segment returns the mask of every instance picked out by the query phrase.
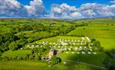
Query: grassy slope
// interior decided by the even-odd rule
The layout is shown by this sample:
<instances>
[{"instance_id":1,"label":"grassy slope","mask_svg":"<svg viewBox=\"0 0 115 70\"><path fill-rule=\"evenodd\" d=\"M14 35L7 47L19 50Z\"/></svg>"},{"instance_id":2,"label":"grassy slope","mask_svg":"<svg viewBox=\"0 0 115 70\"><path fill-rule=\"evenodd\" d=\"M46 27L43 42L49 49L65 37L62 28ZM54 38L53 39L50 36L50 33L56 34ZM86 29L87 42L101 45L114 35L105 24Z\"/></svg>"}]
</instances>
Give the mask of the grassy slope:
<instances>
[{"instance_id":1,"label":"grassy slope","mask_svg":"<svg viewBox=\"0 0 115 70\"><path fill-rule=\"evenodd\" d=\"M113 21L112 23L109 19L108 22L107 19L105 19L107 22L103 21L98 22L100 21L98 20L99 21L94 20L90 23L93 23L88 26L76 28L76 29L67 34L68 35L81 36L81 35L85 36L89 36L91 38L95 38L101 42L102 46L102 48L103 46L105 50L108 50L115 49L115 42L114 44L115 38L115 25ZM114 25L109 24L111 23Z\"/></svg>"},{"instance_id":2,"label":"grassy slope","mask_svg":"<svg viewBox=\"0 0 115 70\"><path fill-rule=\"evenodd\" d=\"M69 69L73 70L77 70L75 69L82 70L92 70L91 68L94 68L92 69L94 70L94 69L97 70L104 70L99 68L93 67L88 66L90 65L84 64L79 64L71 63L63 64L63 63L53 66L54 67L50 67L46 64L48 63L41 62L27 61L8 61L6 62L0 61L0 70L71 70Z\"/></svg>"},{"instance_id":3,"label":"grassy slope","mask_svg":"<svg viewBox=\"0 0 115 70\"><path fill-rule=\"evenodd\" d=\"M58 55L63 59L61 60L66 61L67 60L68 62L68 60L78 63L78 62L82 62L88 64L100 66L103 66L103 62L106 56L106 54L98 52L96 55L91 54L93 55L84 54L86 55L81 54L77 54L65 53Z\"/></svg>"},{"instance_id":4,"label":"grassy slope","mask_svg":"<svg viewBox=\"0 0 115 70\"><path fill-rule=\"evenodd\" d=\"M44 69L45 70L47 64L39 62L25 61L8 61L6 62L0 62L0 70L43 70Z\"/></svg>"},{"instance_id":5,"label":"grassy slope","mask_svg":"<svg viewBox=\"0 0 115 70\"><path fill-rule=\"evenodd\" d=\"M30 55L31 54L31 50L20 50L12 51L11 50L4 52L2 55L2 57L10 57L8 58L13 57L18 57L19 55L19 57L23 56L23 57L27 55Z\"/></svg>"},{"instance_id":6,"label":"grassy slope","mask_svg":"<svg viewBox=\"0 0 115 70\"><path fill-rule=\"evenodd\" d=\"M81 27L76 29L69 33L67 34L70 35L77 35L79 36L80 34L83 35L89 36L89 37L98 39L98 41L99 39L101 43L105 50L106 49L110 49L115 48L114 45L115 47L115 42L114 44L115 38L115 25L113 26L109 25L109 26L106 24L98 24L96 23L100 23L99 20L93 20L91 21L95 24L86 27ZM89 68L91 67L85 64L81 64L69 63L66 65L65 65L62 63L49 68L47 64L47 63L40 62L26 61L10 61L6 62L0 61L0 70L77 70L75 69L80 70L91 70L93 69ZM92 63L90 64L102 65L102 62L100 60L104 61L103 60L103 57L105 57L102 53L102 56L100 53L100 56L96 56L94 57L88 56L88 58L86 54L86 56L80 56L80 60L83 60L81 61ZM76 38L78 39L79 37L71 37L61 36L63 37L58 36L56 37L47 39L39 40L42 41L46 41L53 42L60 38L64 38L68 39L67 38L71 39ZM70 59L71 56L66 54L61 54L63 55L60 55L62 59L67 60L68 60L68 55ZM114 23L114 21L109 19L109 21L104 19L102 20L104 21L101 20L101 23L105 22L108 23ZM93 68L94 69L92 70L96 69L96 68ZM99 69L97 69L97 70L101 70ZM82 22L81 20L80 22ZM85 31L84 29L85 28Z\"/></svg>"},{"instance_id":7,"label":"grassy slope","mask_svg":"<svg viewBox=\"0 0 115 70\"><path fill-rule=\"evenodd\" d=\"M67 39L72 40L76 39L74 40L78 39L82 39L80 37L76 37L66 36L55 36L57 37L48 38L40 40L37 41L40 42L46 41L44 42L48 41L49 42L57 42L58 39Z\"/></svg>"},{"instance_id":8,"label":"grassy slope","mask_svg":"<svg viewBox=\"0 0 115 70\"><path fill-rule=\"evenodd\" d=\"M106 56L104 53L100 53L100 52L97 55L82 55L80 54L79 56L78 54L73 54L71 52L68 52L68 53L63 53L58 56L61 57L63 61L66 61L66 60L74 60L76 62L77 60L82 61L82 62L89 63L89 64L94 64L94 65L102 66L103 65L102 62L104 61L104 59ZM47 39L43 39L36 42L46 42L47 40L48 42L57 42L58 39L69 39L70 41L71 39L74 40L74 39L81 39L81 37L71 37L71 36L57 36L57 37L47 38ZM68 46L69 47L69 46ZM74 59L75 59L75 60Z\"/></svg>"}]
</instances>

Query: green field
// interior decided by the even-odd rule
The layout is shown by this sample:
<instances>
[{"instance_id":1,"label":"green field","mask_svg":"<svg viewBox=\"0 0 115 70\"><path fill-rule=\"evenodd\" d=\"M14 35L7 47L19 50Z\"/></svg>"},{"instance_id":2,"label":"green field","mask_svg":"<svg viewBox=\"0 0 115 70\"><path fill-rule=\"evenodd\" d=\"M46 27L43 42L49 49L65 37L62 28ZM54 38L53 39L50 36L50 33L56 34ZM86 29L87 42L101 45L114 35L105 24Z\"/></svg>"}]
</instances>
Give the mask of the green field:
<instances>
[{"instance_id":1,"label":"green field","mask_svg":"<svg viewBox=\"0 0 115 70\"><path fill-rule=\"evenodd\" d=\"M114 58L115 52L115 19L109 18L102 18L100 19L91 19L71 20L63 20L43 19L0 19L0 70L115 70L115 56ZM55 51L57 52L55 54L54 50ZM53 53L52 55L52 51L53 49Z\"/></svg>"},{"instance_id":2,"label":"green field","mask_svg":"<svg viewBox=\"0 0 115 70\"><path fill-rule=\"evenodd\" d=\"M58 65L51 67L46 64L47 63L41 62L27 61L12 61L2 62L1 60L0 65L0 70L71 70L69 69L74 70L78 69L81 70L93 70L91 69L95 70L93 69L98 70L103 70L103 68L92 66L91 66L87 64L79 64L72 62L71 62L67 64L66 65L62 63Z\"/></svg>"},{"instance_id":3,"label":"green field","mask_svg":"<svg viewBox=\"0 0 115 70\"><path fill-rule=\"evenodd\" d=\"M100 41L102 46L105 50L108 50L115 49L115 42L114 44L115 38L115 26L114 22L113 25L112 25L105 23L106 24L99 22L101 23L97 22L99 23L93 22L92 23L92 24L88 26L85 26L77 28L66 35L68 35L72 36L70 35L75 36L87 36L91 38L94 38Z\"/></svg>"}]
</instances>

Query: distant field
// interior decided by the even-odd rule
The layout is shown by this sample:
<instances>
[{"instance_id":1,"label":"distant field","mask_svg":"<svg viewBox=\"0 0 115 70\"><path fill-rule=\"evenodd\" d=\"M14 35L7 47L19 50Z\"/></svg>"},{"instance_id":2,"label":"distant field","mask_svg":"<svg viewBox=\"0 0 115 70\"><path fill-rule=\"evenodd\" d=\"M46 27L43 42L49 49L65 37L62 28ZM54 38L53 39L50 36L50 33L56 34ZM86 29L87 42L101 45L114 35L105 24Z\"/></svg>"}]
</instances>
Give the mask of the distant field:
<instances>
[{"instance_id":1,"label":"distant field","mask_svg":"<svg viewBox=\"0 0 115 70\"><path fill-rule=\"evenodd\" d=\"M67 34L67 35L76 36L87 36L91 38L94 38L100 41L102 46L102 48L103 46L105 50L108 50L115 49L115 42L114 44L115 40L115 24L109 25L111 24L106 24L102 23L98 24L97 22L97 24L95 23L90 25L89 26L79 27Z\"/></svg>"}]
</instances>

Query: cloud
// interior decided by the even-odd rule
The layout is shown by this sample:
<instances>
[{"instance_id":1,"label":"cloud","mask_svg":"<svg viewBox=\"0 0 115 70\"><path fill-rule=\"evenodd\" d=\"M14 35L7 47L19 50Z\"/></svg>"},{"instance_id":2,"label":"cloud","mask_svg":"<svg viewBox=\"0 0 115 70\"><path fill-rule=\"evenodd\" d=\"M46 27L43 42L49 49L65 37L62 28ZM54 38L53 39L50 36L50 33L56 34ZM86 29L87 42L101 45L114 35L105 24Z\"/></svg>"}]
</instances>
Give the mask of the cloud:
<instances>
[{"instance_id":1,"label":"cloud","mask_svg":"<svg viewBox=\"0 0 115 70\"><path fill-rule=\"evenodd\" d=\"M98 10L102 8L104 5L103 4L91 3L85 3L87 4L82 4L80 8L81 11L94 9Z\"/></svg>"},{"instance_id":2,"label":"cloud","mask_svg":"<svg viewBox=\"0 0 115 70\"><path fill-rule=\"evenodd\" d=\"M25 6L25 7L27 10L29 16L40 17L41 16L45 16L46 12L45 8L43 4L43 1L41 0L32 0L34 1L30 1L30 4Z\"/></svg>"},{"instance_id":3,"label":"cloud","mask_svg":"<svg viewBox=\"0 0 115 70\"><path fill-rule=\"evenodd\" d=\"M112 10L110 6L105 6L107 7L104 7L99 10L98 9L98 14L105 17L114 16L115 16L114 11L113 13L113 8Z\"/></svg>"},{"instance_id":4,"label":"cloud","mask_svg":"<svg viewBox=\"0 0 115 70\"><path fill-rule=\"evenodd\" d=\"M115 4L115 0L111 0L113 1L110 1L110 3Z\"/></svg>"},{"instance_id":5,"label":"cloud","mask_svg":"<svg viewBox=\"0 0 115 70\"><path fill-rule=\"evenodd\" d=\"M25 6L26 5L23 5L19 2L16 0L0 0L0 17L41 17L45 16L46 13L45 8L43 4L42 0L36 0L30 1L30 4Z\"/></svg>"},{"instance_id":6,"label":"cloud","mask_svg":"<svg viewBox=\"0 0 115 70\"><path fill-rule=\"evenodd\" d=\"M114 9L115 11L115 6L113 5L107 5L94 3L89 3L81 5L80 10L80 11L83 15L84 16L88 18L90 17L94 18L92 17L108 17L115 16Z\"/></svg>"},{"instance_id":7,"label":"cloud","mask_svg":"<svg viewBox=\"0 0 115 70\"><path fill-rule=\"evenodd\" d=\"M55 18L53 17L62 18L70 18L77 17L81 18L82 15L78 12L78 10L75 6L71 6L65 3L64 3L60 5L56 4L52 5L51 17Z\"/></svg>"},{"instance_id":8,"label":"cloud","mask_svg":"<svg viewBox=\"0 0 115 70\"><path fill-rule=\"evenodd\" d=\"M98 17L96 16L100 13L97 14L97 11L101 10L104 6L105 5L93 3L87 3L80 6L80 8L76 8L75 6L71 6L65 3L64 3L60 5L56 5L58 4L52 6L52 12L50 13L54 14L50 16L56 17L60 17L73 18L91 18Z\"/></svg>"},{"instance_id":9,"label":"cloud","mask_svg":"<svg viewBox=\"0 0 115 70\"><path fill-rule=\"evenodd\" d=\"M65 3L64 3L60 5L60 8L64 11L76 11L77 10L75 6L70 6Z\"/></svg>"},{"instance_id":10,"label":"cloud","mask_svg":"<svg viewBox=\"0 0 115 70\"><path fill-rule=\"evenodd\" d=\"M102 9L104 5L95 3L85 3L87 4L82 4L80 8L79 9L82 14L85 18L89 18L98 17L100 16L98 12Z\"/></svg>"},{"instance_id":11,"label":"cloud","mask_svg":"<svg viewBox=\"0 0 115 70\"><path fill-rule=\"evenodd\" d=\"M70 17L74 18L78 18L79 19L80 18L84 18L84 16L81 16L83 15L79 12L74 12L70 14Z\"/></svg>"},{"instance_id":12,"label":"cloud","mask_svg":"<svg viewBox=\"0 0 115 70\"><path fill-rule=\"evenodd\" d=\"M26 13L26 9L24 9L24 8L18 1L14 0L0 0L0 16L3 17L17 17L22 16L23 18Z\"/></svg>"},{"instance_id":13,"label":"cloud","mask_svg":"<svg viewBox=\"0 0 115 70\"><path fill-rule=\"evenodd\" d=\"M52 6L52 14L54 14L50 16L57 17L65 17L65 15L68 19L68 17L71 18L90 18L105 17L114 17L115 15L115 4L108 5L95 3L89 3L83 4L78 8L77 8L74 6L67 5L66 3L59 5L57 5L57 4Z\"/></svg>"},{"instance_id":14,"label":"cloud","mask_svg":"<svg viewBox=\"0 0 115 70\"><path fill-rule=\"evenodd\" d=\"M108 5L96 3L89 3L83 4L78 8L74 6L71 6L65 3L59 4L52 4L51 9L51 11L47 12L47 10L45 8L44 4L42 0L34 0L30 1L29 5L23 5L19 2L16 0L0 0L0 17L43 17L52 18L50 17L55 18L77 18L75 19L82 18L90 18L105 17L115 17L115 0L111 0L110 2L112 3Z\"/></svg>"},{"instance_id":15,"label":"cloud","mask_svg":"<svg viewBox=\"0 0 115 70\"><path fill-rule=\"evenodd\" d=\"M96 16L96 13L92 10L88 9L90 10L87 10L81 11L81 14L86 18L92 18Z\"/></svg>"}]
</instances>

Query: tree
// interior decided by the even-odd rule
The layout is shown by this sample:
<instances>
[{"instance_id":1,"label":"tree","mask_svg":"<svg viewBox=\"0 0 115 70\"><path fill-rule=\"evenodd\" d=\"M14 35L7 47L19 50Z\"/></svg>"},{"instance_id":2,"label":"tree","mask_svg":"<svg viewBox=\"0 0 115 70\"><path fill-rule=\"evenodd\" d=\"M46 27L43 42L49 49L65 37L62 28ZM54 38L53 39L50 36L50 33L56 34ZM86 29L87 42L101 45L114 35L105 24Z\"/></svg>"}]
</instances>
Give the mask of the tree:
<instances>
[{"instance_id":1,"label":"tree","mask_svg":"<svg viewBox=\"0 0 115 70\"><path fill-rule=\"evenodd\" d=\"M9 49L12 50L17 50L18 49L18 45L15 43L17 42L13 42L9 45Z\"/></svg>"},{"instance_id":2,"label":"tree","mask_svg":"<svg viewBox=\"0 0 115 70\"><path fill-rule=\"evenodd\" d=\"M34 58L35 61L41 60L41 56L37 54L36 54Z\"/></svg>"},{"instance_id":3,"label":"tree","mask_svg":"<svg viewBox=\"0 0 115 70\"><path fill-rule=\"evenodd\" d=\"M2 52L0 49L0 57L2 53Z\"/></svg>"},{"instance_id":4,"label":"tree","mask_svg":"<svg viewBox=\"0 0 115 70\"><path fill-rule=\"evenodd\" d=\"M59 57L53 56L51 60L51 65L53 65L61 63L61 58Z\"/></svg>"},{"instance_id":5,"label":"tree","mask_svg":"<svg viewBox=\"0 0 115 70\"><path fill-rule=\"evenodd\" d=\"M106 57L103 63L104 64L106 69L109 70L115 70L115 49L114 49L110 51L108 51L105 53L109 56L107 57Z\"/></svg>"},{"instance_id":6,"label":"tree","mask_svg":"<svg viewBox=\"0 0 115 70\"><path fill-rule=\"evenodd\" d=\"M91 43L93 43L93 46L100 47L101 47L101 46L100 42L95 39L91 39Z\"/></svg>"},{"instance_id":7,"label":"tree","mask_svg":"<svg viewBox=\"0 0 115 70\"><path fill-rule=\"evenodd\" d=\"M92 44L95 40L96 42L96 39L91 39Z\"/></svg>"},{"instance_id":8,"label":"tree","mask_svg":"<svg viewBox=\"0 0 115 70\"><path fill-rule=\"evenodd\" d=\"M94 40L93 45L97 47L101 47L101 45L99 41L95 41Z\"/></svg>"}]
</instances>

